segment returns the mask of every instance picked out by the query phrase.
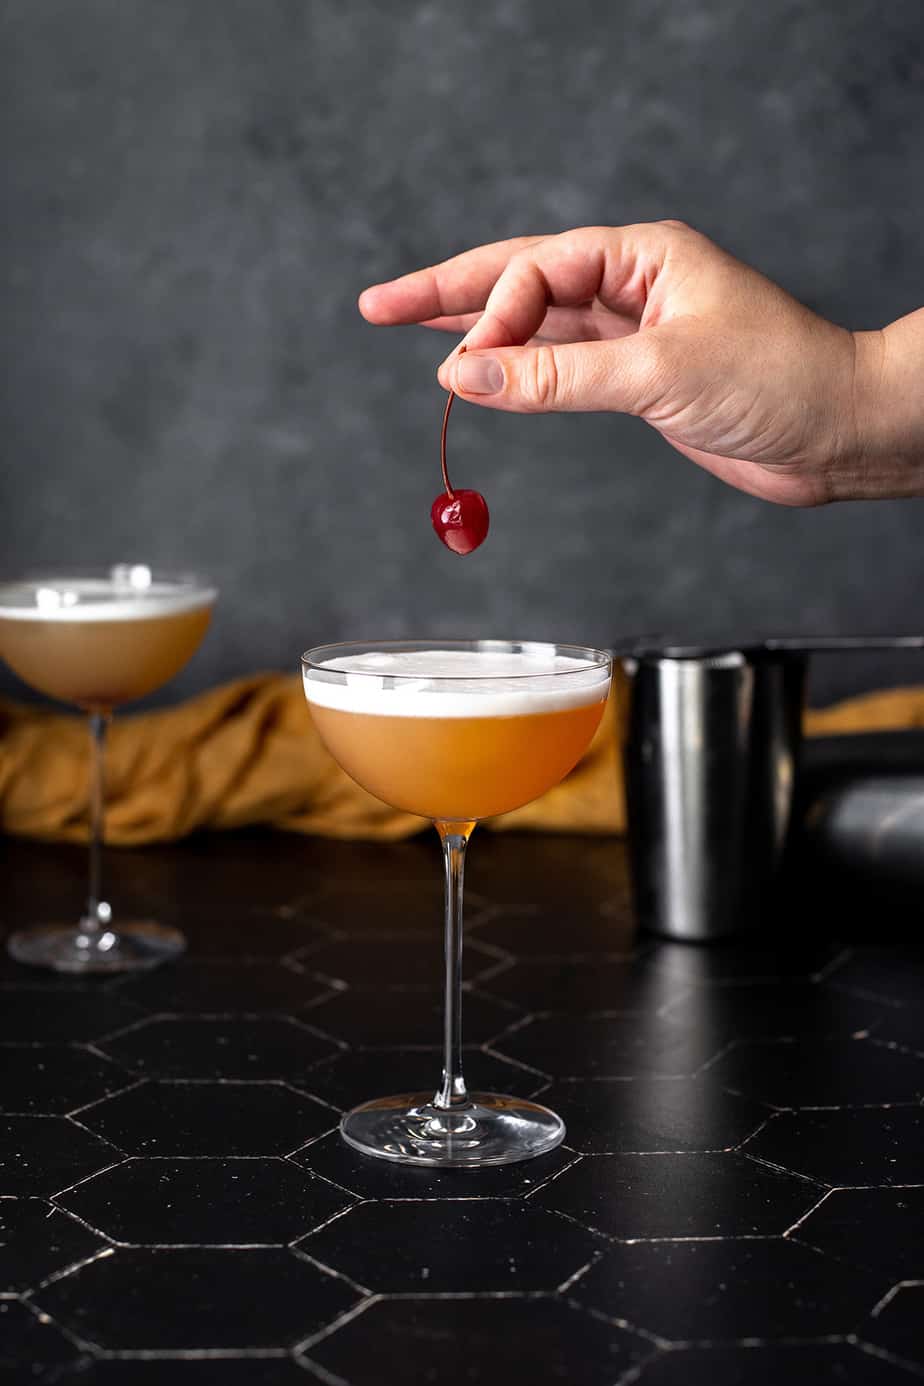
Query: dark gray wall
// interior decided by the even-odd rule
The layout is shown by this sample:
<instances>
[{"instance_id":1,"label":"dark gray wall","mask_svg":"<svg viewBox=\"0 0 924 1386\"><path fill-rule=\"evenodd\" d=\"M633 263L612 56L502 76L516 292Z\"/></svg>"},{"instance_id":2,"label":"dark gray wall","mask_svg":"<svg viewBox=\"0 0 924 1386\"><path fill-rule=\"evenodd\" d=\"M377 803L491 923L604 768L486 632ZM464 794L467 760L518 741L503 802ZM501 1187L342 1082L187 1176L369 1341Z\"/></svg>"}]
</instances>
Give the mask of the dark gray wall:
<instances>
[{"instance_id":1,"label":"dark gray wall","mask_svg":"<svg viewBox=\"0 0 924 1386\"><path fill-rule=\"evenodd\" d=\"M428 506L438 490L437 437L443 398L433 371L449 342L409 328L388 332L362 324L353 303L363 285L504 235L672 216L692 221L823 312L850 326L875 326L924 303L924 10L919 0L597 0L501 0L488 4L304 0L1 0L4 208L0 265L0 326L8 361L1 410L3 567L141 556L212 570L223 590L219 617L207 644L169 696L253 668L292 665L305 645L342 636L475 633L605 641L627 631L668 627L692 636L741 627L796 631L913 628L924 624L924 502L864 504L803 513L774 508L724 489L634 421L598 416L516 419L460 406L452 422L456 483L482 487L492 507L492 541L465 563L442 551L429 529ZM819 690L823 697L896 675L924 676L916 663L829 665Z\"/></svg>"}]
</instances>

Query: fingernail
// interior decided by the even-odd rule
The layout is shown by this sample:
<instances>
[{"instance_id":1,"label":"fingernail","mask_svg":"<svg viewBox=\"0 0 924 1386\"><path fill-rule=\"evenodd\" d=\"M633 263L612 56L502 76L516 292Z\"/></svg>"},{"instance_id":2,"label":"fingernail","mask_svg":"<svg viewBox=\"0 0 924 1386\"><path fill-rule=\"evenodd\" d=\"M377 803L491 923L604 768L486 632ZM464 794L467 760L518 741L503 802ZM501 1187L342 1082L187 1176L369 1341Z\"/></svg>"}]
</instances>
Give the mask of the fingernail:
<instances>
[{"instance_id":1,"label":"fingernail","mask_svg":"<svg viewBox=\"0 0 924 1386\"><path fill-rule=\"evenodd\" d=\"M504 387L504 372L499 362L493 358L465 354L458 358L455 370L456 385L461 392L473 394L496 394Z\"/></svg>"}]
</instances>

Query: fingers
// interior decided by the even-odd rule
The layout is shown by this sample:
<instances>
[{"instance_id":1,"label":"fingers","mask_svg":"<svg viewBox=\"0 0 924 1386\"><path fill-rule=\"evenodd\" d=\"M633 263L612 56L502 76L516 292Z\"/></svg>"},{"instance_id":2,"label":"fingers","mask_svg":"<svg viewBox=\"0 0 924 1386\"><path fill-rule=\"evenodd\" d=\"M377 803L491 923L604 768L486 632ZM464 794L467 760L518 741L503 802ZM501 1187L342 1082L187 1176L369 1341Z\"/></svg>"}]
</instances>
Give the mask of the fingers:
<instances>
[{"instance_id":1,"label":"fingers","mask_svg":"<svg viewBox=\"0 0 924 1386\"><path fill-rule=\"evenodd\" d=\"M443 383L472 403L512 412L533 413L568 411L618 411L643 417L655 410L668 393L672 379L670 359L654 331L638 333L615 341L501 348L489 351L469 351L450 360Z\"/></svg>"},{"instance_id":2,"label":"fingers","mask_svg":"<svg viewBox=\"0 0 924 1386\"><path fill-rule=\"evenodd\" d=\"M630 316L610 312L597 303L574 309L549 308L540 328L531 340L545 342L569 342L589 340L607 340L627 335L638 330L638 321ZM440 317L426 321L420 325L434 330L461 335L469 334L481 317L480 313Z\"/></svg>"},{"instance_id":3,"label":"fingers","mask_svg":"<svg viewBox=\"0 0 924 1386\"><path fill-rule=\"evenodd\" d=\"M513 255L538 241L542 237L521 237L482 246L465 252L438 265L418 270L392 281L369 287L359 297L359 310L365 318L375 324L389 325L425 322L439 317L481 312L496 280Z\"/></svg>"},{"instance_id":4,"label":"fingers","mask_svg":"<svg viewBox=\"0 0 924 1386\"><path fill-rule=\"evenodd\" d=\"M576 308L598 300L608 310L643 323L649 297L662 271L669 246L685 233L660 224L616 228L583 228L537 241L512 255L489 293L483 313L465 340L469 349L524 344L539 332L549 307Z\"/></svg>"}]
</instances>

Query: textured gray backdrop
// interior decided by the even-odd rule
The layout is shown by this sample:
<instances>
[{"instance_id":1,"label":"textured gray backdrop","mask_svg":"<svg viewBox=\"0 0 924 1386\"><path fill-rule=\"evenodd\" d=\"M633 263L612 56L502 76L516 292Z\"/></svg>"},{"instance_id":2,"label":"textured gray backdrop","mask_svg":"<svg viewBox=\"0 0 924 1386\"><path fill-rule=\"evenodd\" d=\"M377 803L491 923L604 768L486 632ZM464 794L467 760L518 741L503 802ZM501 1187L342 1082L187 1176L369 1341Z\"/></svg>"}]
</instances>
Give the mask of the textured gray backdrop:
<instances>
[{"instance_id":1,"label":"textured gray backdrop","mask_svg":"<svg viewBox=\"0 0 924 1386\"><path fill-rule=\"evenodd\" d=\"M631 630L669 628L690 636L732 629L847 631L924 625L924 502L861 504L805 513L773 508L722 488L634 421L597 416L516 419L460 406L452 424L456 482L485 490L494 520L490 545L464 563L442 551L429 529L428 508L438 489L437 434L443 399L433 372L449 342L413 329L375 330L359 320L354 297L365 284L504 235L673 216L692 221L823 312L850 326L876 326L924 303L924 8L919 0L568 0L496 0L492 4L287 0L0 0L3 178L0 326L8 361L0 408L2 567L140 557L210 569L222 587L221 611L206 646L169 696L257 667L289 667L309 643L341 637L471 633L606 641ZM893 676L924 677L924 665L864 660L826 666L815 693L823 698Z\"/></svg>"}]
</instances>

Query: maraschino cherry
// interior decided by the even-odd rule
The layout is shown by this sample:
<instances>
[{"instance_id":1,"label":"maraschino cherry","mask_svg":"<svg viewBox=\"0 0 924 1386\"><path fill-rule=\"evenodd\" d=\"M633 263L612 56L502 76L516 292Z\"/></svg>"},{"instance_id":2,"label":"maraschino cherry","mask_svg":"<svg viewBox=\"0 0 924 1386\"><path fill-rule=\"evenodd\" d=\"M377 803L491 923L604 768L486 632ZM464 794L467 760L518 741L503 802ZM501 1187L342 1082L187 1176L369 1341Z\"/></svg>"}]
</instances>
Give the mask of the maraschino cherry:
<instances>
[{"instance_id":1,"label":"maraschino cherry","mask_svg":"<svg viewBox=\"0 0 924 1386\"><path fill-rule=\"evenodd\" d=\"M449 479L446 460L446 440L449 417L455 394L450 390L443 417L440 445L440 456L444 490L431 505L431 519L434 530L443 544L454 553L464 556L478 548L487 537L490 517L486 501L480 492L468 489L453 489ZM460 355L466 350L462 345Z\"/></svg>"}]
</instances>

